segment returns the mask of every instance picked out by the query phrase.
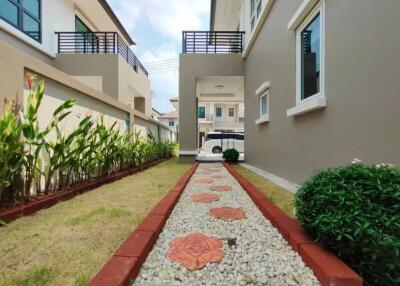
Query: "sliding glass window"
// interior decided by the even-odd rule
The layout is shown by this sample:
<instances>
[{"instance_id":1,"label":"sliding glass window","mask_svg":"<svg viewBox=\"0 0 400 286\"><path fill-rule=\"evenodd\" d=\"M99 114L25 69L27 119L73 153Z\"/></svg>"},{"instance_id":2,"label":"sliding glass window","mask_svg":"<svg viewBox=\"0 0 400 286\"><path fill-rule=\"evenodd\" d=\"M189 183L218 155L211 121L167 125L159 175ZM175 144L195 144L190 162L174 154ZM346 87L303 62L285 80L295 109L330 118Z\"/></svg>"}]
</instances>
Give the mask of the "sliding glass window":
<instances>
[{"instance_id":1,"label":"sliding glass window","mask_svg":"<svg viewBox=\"0 0 400 286\"><path fill-rule=\"evenodd\" d=\"M23 32L30 37L39 42L41 42L41 19L42 21L41 12L41 0L0 0L0 18L13 26Z\"/></svg>"}]
</instances>

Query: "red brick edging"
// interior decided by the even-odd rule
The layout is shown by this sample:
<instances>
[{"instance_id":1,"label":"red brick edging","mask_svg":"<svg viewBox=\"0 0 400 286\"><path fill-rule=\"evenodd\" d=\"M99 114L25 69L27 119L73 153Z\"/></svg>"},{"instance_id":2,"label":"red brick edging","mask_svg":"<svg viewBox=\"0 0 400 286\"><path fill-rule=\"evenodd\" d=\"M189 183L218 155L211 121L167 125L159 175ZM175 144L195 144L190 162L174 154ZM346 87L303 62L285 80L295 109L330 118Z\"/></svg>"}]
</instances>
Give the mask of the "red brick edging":
<instances>
[{"instance_id":1,"label":"red brick edging","mask_svg":"<svg viewBox=\"0 0 400 286\"><path fill-rule=\"evenodd\" d=\"M56 204L61 201L65 201L70 199L78 195L92 190L104 184L112 182L122 178L139 172L143 170L147 169L160 163L170 159L171 158L164 158L162 159L156 160L146 163L141 167L137 167L122 171L114 173L104 177L96 179L92 181L83 183L69 188L64 191L59 192L45 197L35 201L18 205L0 212L0 219L6 222L9 222L20 217L27 216L32 214L42 209L48 208Z\"/></svg>"},{"instance_id":2,"label":"red brick edging","mask_svg":"<svg viewBox=\"0 0 400 286\"><path fill-rule=\"evenodd\" d=\"M229 172L239 183L248 194L266 218L271 222L273 226L277 228L293 249L299 253L304 261L314 272L323 286L361 286L363 283L362 278L334 254L322 248L309 237L302 228L298 220L291 218L287 215L262 193L250 182L238 173L234 167L225 162L223 164Z\"/></svg>"},{"instance_id":3,"label":"red brick edging","mask_svg":"<svg viewBox=\"0 0 400 286\"><path fill-rule=\"evenodd\" d=\"M144 261L155 243L166 221L170 215L179 198L200 163L196 162L184 176L180 178L176 185L165 195L145 218L142 222L130 235L114 254L111 258L96 275L89 284L91 286L116 286L129 285L130 281L136 278Z\"/></svg>"}]
</instances>

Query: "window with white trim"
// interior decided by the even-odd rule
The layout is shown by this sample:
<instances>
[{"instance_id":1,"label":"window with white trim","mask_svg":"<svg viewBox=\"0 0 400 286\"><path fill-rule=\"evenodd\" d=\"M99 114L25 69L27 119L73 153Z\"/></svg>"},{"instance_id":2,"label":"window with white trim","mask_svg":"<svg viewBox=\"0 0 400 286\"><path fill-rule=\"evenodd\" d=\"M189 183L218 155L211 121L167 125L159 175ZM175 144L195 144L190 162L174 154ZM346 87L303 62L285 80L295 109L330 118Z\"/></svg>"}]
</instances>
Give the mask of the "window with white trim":
<instances>
[{"instance_id":1,"label":"window with white trim","mask_svg":"<svg viewBox=\"0 0 400 286\"><path fill-rule=\"evenodd\" d=\"M297 104L315 97L323 96L324 84L324 33L324 22L323 5L319 4L306 18L299 27L296 32L297 60Z\"/></svg>"},{"instance_id":2,"label":"window with white trim","mask_svg":"<svg viewBox=\"0 0 400 286\"><path fill-rule=\"evenodd\" d=\"M259 99L260 113L260 118L262 118L268 116L269 106L269 89L268 89L263 93L261 94Z\"/></svg>"}]
</instances>

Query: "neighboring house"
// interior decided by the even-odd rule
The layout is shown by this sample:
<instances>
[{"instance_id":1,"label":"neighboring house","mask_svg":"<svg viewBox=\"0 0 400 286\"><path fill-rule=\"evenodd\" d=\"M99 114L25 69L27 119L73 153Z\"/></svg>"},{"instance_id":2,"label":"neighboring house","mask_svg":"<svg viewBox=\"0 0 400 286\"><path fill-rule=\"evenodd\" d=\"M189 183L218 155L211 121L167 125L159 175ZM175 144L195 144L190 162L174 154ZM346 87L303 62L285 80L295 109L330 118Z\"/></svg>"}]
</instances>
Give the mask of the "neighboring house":
<instances>
[{"instance_id":1,"label":"neighboring house","mask_svg":"<svg viewBox=\"0 0 400 286\"><path fill-rule=\"evenodd\" d=\"M173 112L166 113L158 117L158 121L167 126L176 132L178 132L179 124L178 116L178 112L176 111L171 111Z\"/></svg>"},{"instance_id":2,"label":"neighboring house","mask_svg":"<svg viewBox=\"0 0 400 286\"><path fill-rule=\"evenodd\" d=\"M216 78L219 85L206 81L198 90L198 109L197 113L198 121L198 139L199 147L202 149L206 133L211 132L227 132L231 133L244 132L244 114L243 91L243 81L232 81L228 82L222 78ZM226 98L222 99L218 96L215 96L215 89L223 89L226 94L229 92L231 94L231 98ZM221 81L225 83L225 85L221 85ZM178 99L172 99L175 100L178 102Z\"/></svg>"},{"instance_id":3,"label":"neighboring house","mask_svg":"<svg viewBox=\"0 0 400 286\"><path fill-rule=\"evenodd\" d=\"M63 121L64 129L73 129L85 113L90 113L97 117L103 114L106 122L110 124L117 120L120 127L129 130L140 129L143 136L151 129L156 129L162 125L151 119L151 100L150 83L147 71L129 47L135 43L105 0L32 0L28 1L0 0L0 99L2 103L4 98L16 98L20 106L24 106L28 92L24 82L24 77L27 72L37 74L40 79L45 79L46 91L39 117L42 125L46 124L54 109L62 100L73 98L77 100L77 104L72 110L72 115ZM160 139L162 134L157 135ZM170 133L166 128L165 132Z\"/></svg>"},{"instance_id":4,"label":"neighboring house","mask_svg":"<svg viewBox=\"0 0 400 286\"><path fill-rule=\"evenodd\" d=\"M179 108L180 126L180 158L193 161L198 153L198 109L202 101L198 91L204 80L211 82L215 79L240 79L244 81L245 129L245 158L247 163L292 182L301 183L316 170L349 163L355 156L367 163L391 163L400 165L400 111L400 82L397 77L400 72L400 59L397 49L400 45L400 37L396 36L400 30L400 1L386 0L379 1L367 0L337 1L333 0L212 0L210 32L183 32L183 50L180 56ZM216 97L228 97L222 90L214 93Z\"/></svg>"}]
</instances>

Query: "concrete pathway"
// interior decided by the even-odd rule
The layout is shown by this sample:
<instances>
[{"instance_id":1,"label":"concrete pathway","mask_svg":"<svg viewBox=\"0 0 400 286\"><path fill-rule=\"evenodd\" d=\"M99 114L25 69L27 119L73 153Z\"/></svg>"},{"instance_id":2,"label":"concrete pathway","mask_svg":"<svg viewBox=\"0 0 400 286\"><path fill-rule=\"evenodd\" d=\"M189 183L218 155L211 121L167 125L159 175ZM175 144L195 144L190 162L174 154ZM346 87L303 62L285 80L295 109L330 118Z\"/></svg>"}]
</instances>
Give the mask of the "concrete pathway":
<instances>
[{"instance_id":1,"label":"concrete pathway","mask_svg":"<svg viewBox=\"0 0 400 286\"><path fill-rule=\"evenodd\" d=\"M291 286L300 285L319 285L318 281L312 272L304 263L301 258L287 243L280 234L262 214L239 184L220 163L206 163L199 166L186 188L167 222L154 247L143 265L140 273L133 285L277 285L287 285Z\"/></svg>"},{"instance_id":2,"label":"concrete pathway","mask_svg":"<svg viewBox=\"0 0 400 286\"><path fill-rule=\"evenodd\" d=\"M201 152L196 156L196 160L200 162L209 163L216 162L220 162L224 161L223 156L222 154L217 154ZM239 158L239 162L244 162L245 157L244 154L245 153L240 153Z\"/></svg>"}]
</instances>

